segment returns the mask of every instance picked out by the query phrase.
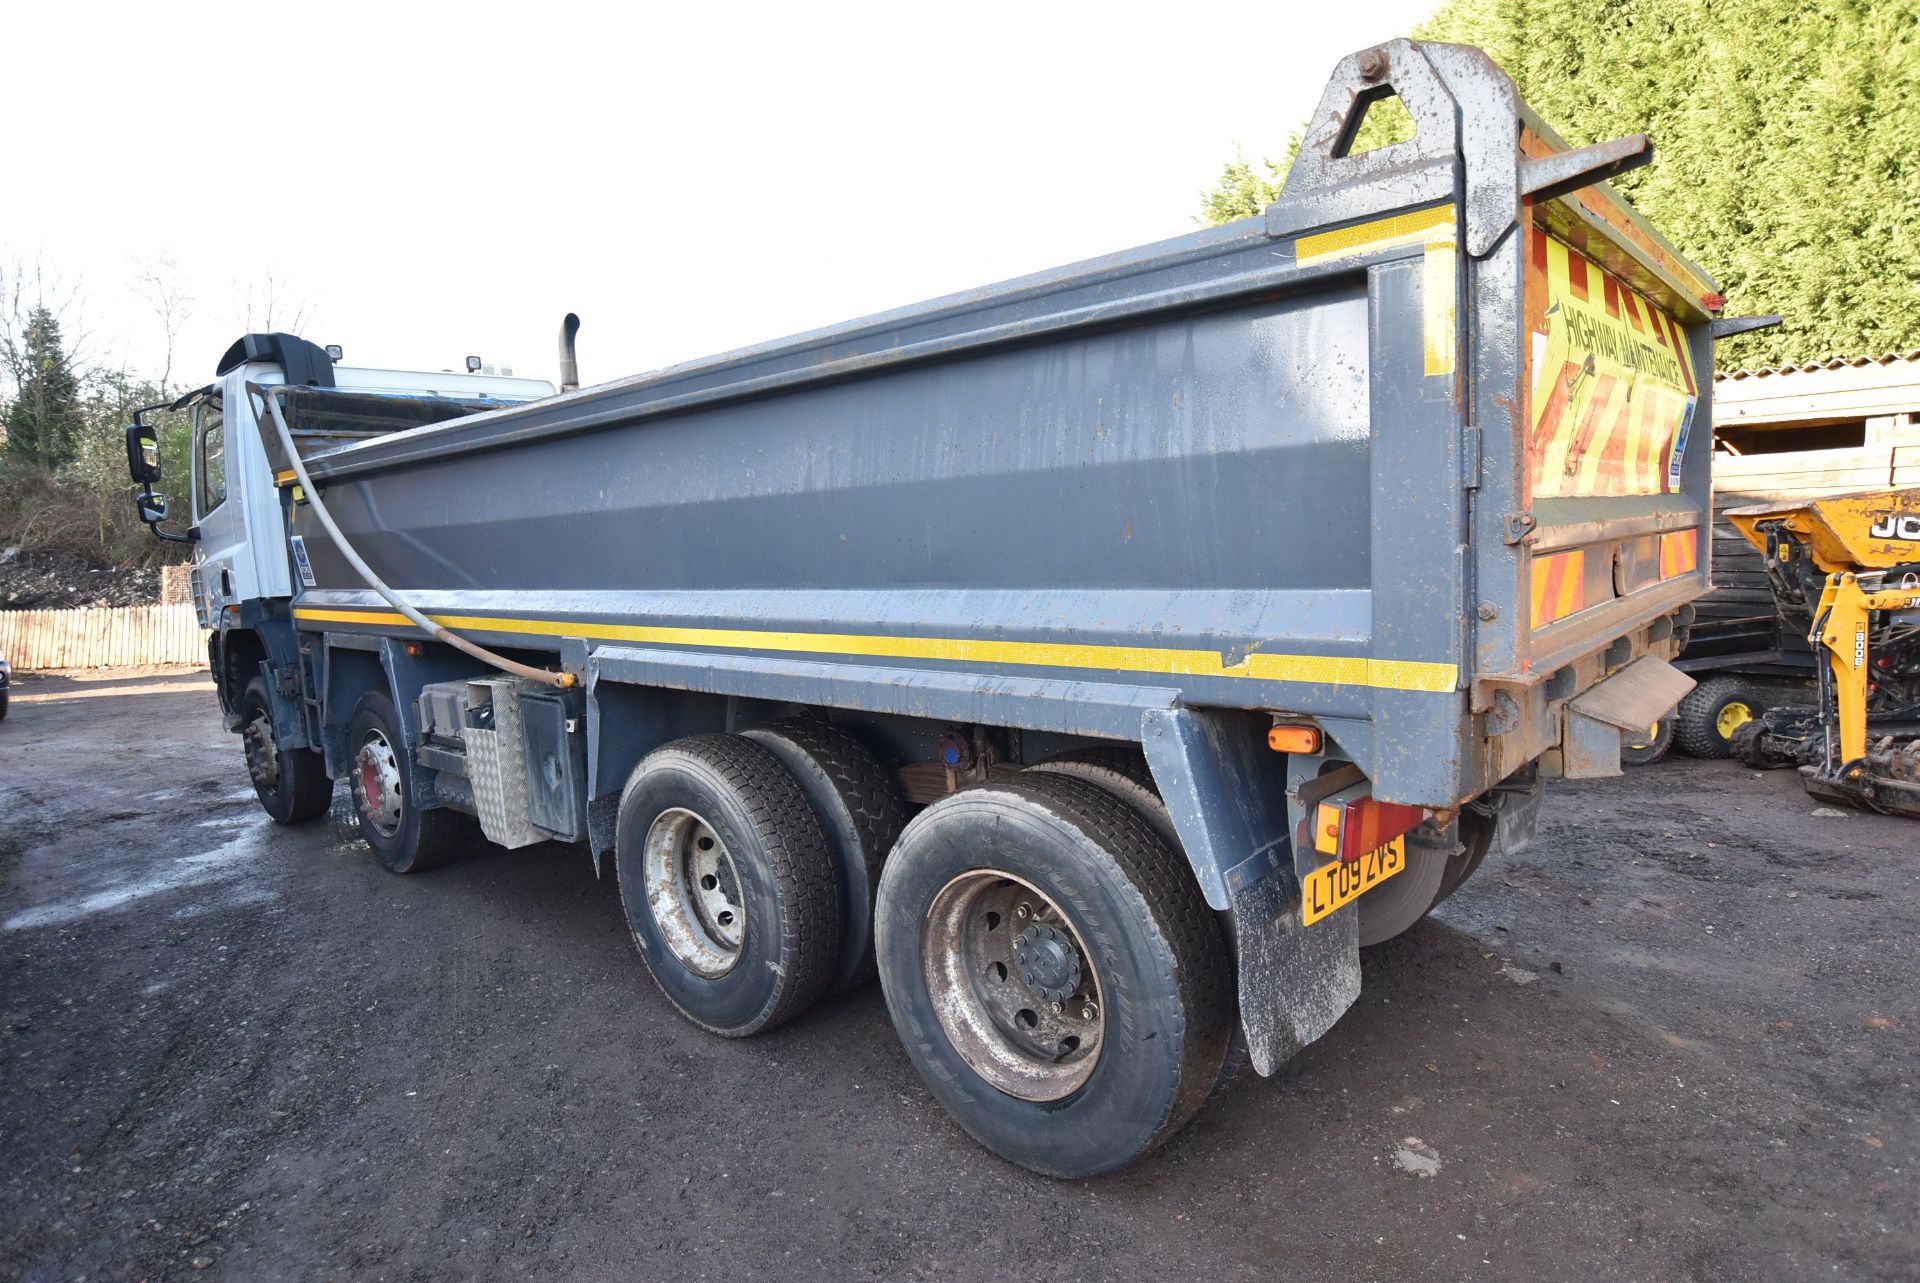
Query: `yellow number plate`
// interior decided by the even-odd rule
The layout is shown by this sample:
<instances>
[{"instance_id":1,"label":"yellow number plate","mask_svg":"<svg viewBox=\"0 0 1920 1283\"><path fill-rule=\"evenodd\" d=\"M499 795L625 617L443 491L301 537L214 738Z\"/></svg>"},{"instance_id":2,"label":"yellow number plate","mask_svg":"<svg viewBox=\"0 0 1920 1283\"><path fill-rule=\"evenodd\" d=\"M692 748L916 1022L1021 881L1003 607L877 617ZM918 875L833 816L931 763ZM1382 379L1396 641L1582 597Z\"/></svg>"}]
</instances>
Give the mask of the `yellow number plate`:
<instances>
[{"instance_id":1,"label":"yellow number plate","mask_svg":"<svg viewBox=\"0 0 1920 1283\"><path fill-rule=\"evenodd\" d=\"M1406 868L1405 839L1403 835L1351 862L1334 861L1315 870L1303 880L1302 925L1312 925Z\"/></svg>"}]
</instances>

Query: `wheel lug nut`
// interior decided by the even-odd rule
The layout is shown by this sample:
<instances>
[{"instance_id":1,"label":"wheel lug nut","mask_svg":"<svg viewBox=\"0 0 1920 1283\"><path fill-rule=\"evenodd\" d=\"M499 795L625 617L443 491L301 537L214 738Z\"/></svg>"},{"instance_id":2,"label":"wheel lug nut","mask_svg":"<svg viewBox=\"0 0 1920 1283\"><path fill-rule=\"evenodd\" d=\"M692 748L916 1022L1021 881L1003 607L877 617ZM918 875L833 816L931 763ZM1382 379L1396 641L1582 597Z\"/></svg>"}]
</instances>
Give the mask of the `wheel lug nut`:
<instances>
[{"instance_id":1,"label":"wheel lug nut","mask_svg":"<svg viewBox=\"0 0 1920 1283\"><path fill-rule=\"evenodd\" d=\"M1028 905L1023 903L1018 905L1015 911L1016 917L1024 920L1032 917L1032 908Z\"/></svg>"},{"instance_id":2,"label":"wheel lug nut","mask_svg":"<svg viewBox=\"0 0 1920 1283\"><path fill-rule=\"evenodd\" d=\"M1052 1011L1056 1014L1062 1013L1064 1009L1063 1003L1057 1001L1050 1004Z\"/></svg>"},{"instance_id":3,"label":"wheel lug nut","mask_svg":"<svg viewBox=\"0 0 1920 1283\"><path fill-rule=\"evenodd\" d=\"M1091 1002L1082 1007L1080 1012L1082 1019L1090 1021L1096 1018L1097 1014L1097 1008Z\"/></svg>"}]
</instances>

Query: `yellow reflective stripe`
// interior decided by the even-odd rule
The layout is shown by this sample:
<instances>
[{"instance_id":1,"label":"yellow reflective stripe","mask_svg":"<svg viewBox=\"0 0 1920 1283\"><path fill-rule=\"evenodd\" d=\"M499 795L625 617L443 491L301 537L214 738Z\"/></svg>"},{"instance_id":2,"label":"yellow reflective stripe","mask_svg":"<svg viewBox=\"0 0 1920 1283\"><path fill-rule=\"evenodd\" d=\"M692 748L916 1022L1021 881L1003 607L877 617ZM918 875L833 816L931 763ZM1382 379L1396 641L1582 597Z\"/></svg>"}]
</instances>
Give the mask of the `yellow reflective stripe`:
<instances>
[{"instance_id":1,"label":"yellow reflective stripe","mask_svg":"<svg viewBox=\"0 0 1920 1283\"><path fill-rule=\"evenodd\" d=\"M1423 266L1423 325L1424 373L1428 376L1452 374L1456 363L1456 237L1453 223L1450 218L1444 226L1433 228L1425 242Z\"/></svg>"},{"instance_id":2,"label":"yellow reflective stripe","mask_svg":"<svg viewBox=\"0 0 1920 1283\"><path fill-rule=\"evenodd\" d=\"M1423 363L1426 376L1452 374L1456 366L1457 330L1456 276L1457 268L1456 220L1454 207L1450 204L1297 238L1295 245L1296 264L1303 267L1326 261L1394 247L1417 244L1423 246Z\"/></svg>"},{"instance_id":3,"label":"yellow reflective stripe","mask_svg":"<svg viewBox=\"0 0 1920 1283\"><path fill-rule=\"evenodd\" d=\"M952 638L908 637L596 623L577 621L435 614L428 617L448 629L775 652L799 652L1252 679L1444 693L1456 689L1457 665L1426 661L1257 653L1231 665L1217 651ZM303 621L412 627L404 616L386 611L300 608L293 613Z\"/></svg>"},{"instance_id":4,"label":"yellow reflective stripe","mask_svg":"<svg viewBox=\"0 0 1920 1283\"><path fill-rule=\"evenodd\" d=\"M1444 227L1451 233L1455 219L1453 205L1448 205L1397 215L1331 231L1299 237L1295 244L1296 265L1303 267L1330 260L1397 246L1427 243L1429 231Z\"/></svg>"}]
</instances>

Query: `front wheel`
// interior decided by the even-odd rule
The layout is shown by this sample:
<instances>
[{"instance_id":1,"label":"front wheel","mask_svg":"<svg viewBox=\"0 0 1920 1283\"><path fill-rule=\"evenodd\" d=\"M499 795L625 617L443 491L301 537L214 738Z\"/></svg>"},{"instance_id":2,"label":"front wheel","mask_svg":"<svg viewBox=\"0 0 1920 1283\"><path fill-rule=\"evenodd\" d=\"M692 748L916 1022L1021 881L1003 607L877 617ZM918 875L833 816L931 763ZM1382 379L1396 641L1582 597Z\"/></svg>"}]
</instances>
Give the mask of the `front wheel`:
<instances>
[{"instance_id":1,"label":"front wheel","mask_svg":"<svg viewBox=\"0 0 1920 1283\"><path fill-rule=\"evenodd\" d=\"M241 699L242 742L250 778L260 803L277 824L293 824L312 820L328 812L334 790L321 753L301 748L281 748L275 731L269 690L265 677L256 675L247 685Z\"/></svg>"},{"instance_id":2,"label":"front wheel","mask_svg":"<svg viewBox=\"0 0 1920 1283\"><path fill-rule=\"evenodd\" d=\"M1134 808L1085 780L1036 771L957 793L929 807L907 827L883 873L876 913L877 958L888 1008L906 1050L930 1091L971 1135L1007 1160L1044 1174L1079 1179L1117 1170L1164 1143L1203 1106L1218 1079L1234 1028L1232 971L1223 935L1184 861Z\"/></svg>"},{"instance_id":3,"label":"front wheel","mask_svg":"<svg viewBox=\"0 0 1920 1283\"><path fill-rule=\"evenodd\" d=\"M418 873L448 862L472 836L471 817L442 807L423 811L413 796L405 755L405 743L393 705L384 693L370 690L359 700L349 733L349 778L361 834L387 871L402 874Z\"/></svg>"}]
</instances>

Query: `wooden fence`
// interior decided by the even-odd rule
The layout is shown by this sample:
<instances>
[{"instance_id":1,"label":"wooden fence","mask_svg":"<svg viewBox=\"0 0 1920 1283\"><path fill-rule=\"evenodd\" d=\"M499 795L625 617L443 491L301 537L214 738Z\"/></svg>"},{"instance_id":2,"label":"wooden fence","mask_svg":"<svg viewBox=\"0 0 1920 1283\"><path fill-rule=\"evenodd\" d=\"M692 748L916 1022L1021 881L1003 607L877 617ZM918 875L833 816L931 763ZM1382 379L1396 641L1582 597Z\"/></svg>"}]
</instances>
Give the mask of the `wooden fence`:
<instances>
[{"instance_id":1,"label":"wooden fence","mask_svg":"<svg viewBox=\"0 0 1920 1283\"><path fill-rule=\"evenodd\" d=\"M206 663L205 633L200 629L191 604L47 610L0 611L0 651L16 670Z\"/></svg>"}]
</instances>

